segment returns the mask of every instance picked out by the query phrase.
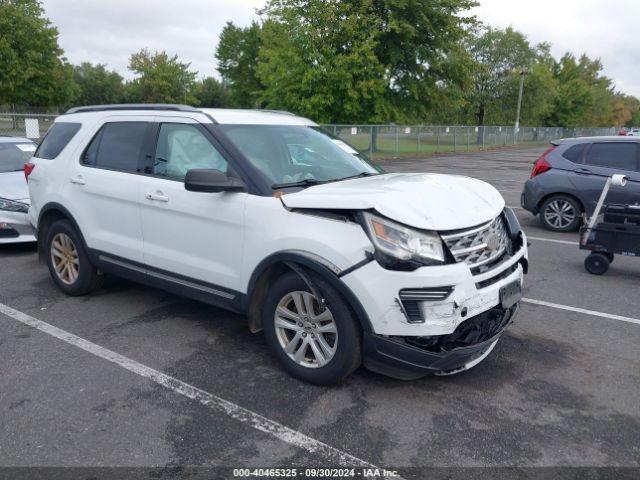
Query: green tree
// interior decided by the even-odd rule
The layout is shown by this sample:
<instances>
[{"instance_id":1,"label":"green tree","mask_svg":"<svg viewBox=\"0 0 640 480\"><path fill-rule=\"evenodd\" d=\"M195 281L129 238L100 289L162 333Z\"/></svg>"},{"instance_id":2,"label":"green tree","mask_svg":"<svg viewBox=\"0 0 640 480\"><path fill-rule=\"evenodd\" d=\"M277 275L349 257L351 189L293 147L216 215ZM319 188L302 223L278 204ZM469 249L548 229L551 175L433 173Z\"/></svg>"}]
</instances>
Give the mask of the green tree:
<instances>
[{"instance_id":1,"label":"green tree","mask_svg":"<svg viewBox=\"0 0 640 480\"><path fill-rule=\"evenodd\" d=\"M357 9L348 2L324 2L320 0L310 0L293 7L292 2L282 5L272 2L267 13L268 19L263 26L263 41L258 68L258 75L265 87L260 97L261 101L270 108L289 110L324 123L374 121L385 117L382 113L385 107L382 100L387 84L384 69L375 56L376 43L370 29L358 21Z\"/></svg>"},{"instance_id":2,"label":"green tree","mask_svg":"<svg viewBox=\"0 0 640 480\"><path fill-rule=\"evenodd\" d=\"M577 60L572 54L566 53L555 66L554 74L557 81L558 89L554 102L554 107L547 120L548 124L566 127L587 126L609 126L613 124L614 114L614 95L611 80L601 75L602 65L599 60L591 60L584 54Z\"/></svg>"},{"instance_id":3,"label":"green tree","mask_svg":"<svg viewBox=\"0 0 640 480\"><path fill-rule=\"evenodd\" d=\"M243 28L235 26L232 22L227 22L221 33L215 56L217 60L217 68L223 79L230 87L231 99L236 106L247 108L256 107L263 87L257 75L258 58L261 45L261 27L255 20L249 27Z\"/></svg>"},{"instance_id":4,"label":"green tree","mask_svg":"<svg viewBox=\"0 0 640 480\"><path fill-rule=\"evenodd\" d=\"M196 83L195 96L200 107L219 108L228 108L234 106L231 99L230 92L226 84L212 77L207 77Z\"/></svg>"},{"instance_id":5,"label":"green tree","mask_svg":"<svg viewBox=\"0 0 640 480\"><path fill-rule=\"evenodd\" d=\"M190 64L179 61L177 55L169 56L165 51L150 53L146 48L139 52L132 54L129 61L129 69L138 76L126 85L126 95L129 102L155 103L174 103L193 104L197 102L194 92L196 73L190 70Z\"/></svg>"},{"instance_id":6,"label":"green tree","mask_svg":"<svg viewBox=\"0 0 640 480\"><path fill-rule=\"evenodd\" d=\"M478 4L472 0L350 0L354 4L362 4L361 18L371 18L368 27L375 39L375 55L385 71L387 84L384 97L393 116L390 120L402 122L415 122L425 120L433 111L452 106L456 102L456 96L447 95L447 90L464 88L468 83L468 66L462 59L463 42L468 28L476 24L475 18L463 16L464 12Z\"/></svg>"},{"instance_id":7,"label":"green tree","mask_svg":"<svg viewBox=\"0 0 640 480\"><path fill-rule=\"evenodd\" d=\"M485 27L467 37L467 50L471 60L472 84L467 94L468 106L478 125L482 126L486 123L511 123L515 122L520 75L524 73L527 83L526 93L529 98L525 98L524 105L533 105L533 87L539 95L545 93L539 84L552 78L551 72L545 76L545 67L535 64L548 53L548 46L544 45L532 47L523 34L510 28L504 30Z\"/></svg>"},{"instance_id":8,"label":"green tree","mask_svg":"<svg viewBox=\"0 0 640 480\"><path fill-rule=\"evenodd\" d=\"M28 106L55 106L67 103L74 93L74 85L71 79L72 74L71 67L63 56L63 51L58 44L58 31L45 16L39 0L0 0L0 104L14 104Z\"/></svg>"},{"instance_id":9,"label":"green tree","mask_svg":"<svg viewBox=\"0 0 640 480\"><path fill-rule=\"evenodd\" d=\"M259 54L258 77L265 87L260 98L268 107L288 109L324 122L359 122L404 121L423 119L431 109L439 105L440 84L458 82L461 71L458 64L449 60L450 55L460 48L458 40L464 35L463 26L472 21L458 15L475 3L467 0L349 0L345 1L301 0L270 0L263 10L262 43Z\"/></svg>"},{"instance_id":10,"label":"green tree","mask_svg":"<svg viewBox=\"0 0 640 480\"><path fill-rule=\"evenodd\" d=\"M101 64L93 65L88 62L84 62L79 65L73 67L73 79L78 88L77 93L72 101L76 105L96 105L120 103L124 101L124 86L123 79L117 72L107 70L106 66Z\"/></svg>"}]
</instances>

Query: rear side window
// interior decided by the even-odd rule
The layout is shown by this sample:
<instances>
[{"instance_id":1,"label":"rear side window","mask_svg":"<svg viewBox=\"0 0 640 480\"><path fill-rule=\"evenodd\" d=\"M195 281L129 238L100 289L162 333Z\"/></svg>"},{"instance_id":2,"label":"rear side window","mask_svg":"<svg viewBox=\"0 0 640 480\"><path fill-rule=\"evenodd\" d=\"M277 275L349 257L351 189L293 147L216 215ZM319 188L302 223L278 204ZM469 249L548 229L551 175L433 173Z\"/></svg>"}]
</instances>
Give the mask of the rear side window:
<instances>
[{"instance_id":1,"label":"rear side window","mask_svg":"<svg viewBox=\"0 0 640 480\"><path fill-rule=\"evenodd\" d=\"M84 152L82 159L83 164L108 169L129 172L139 171L139 163L141 152L148 126L148 122L113 122L105 124L92 140Z\"/></svg>"},{"instance_id":2,"label":"rear side window","mask_svg":"<svg viewBox=\"0 0 640 480\"><path fill-rule=\"evenodd\" d=\"M582 153L586 144L577 144L567 149L562 155L566 159L572 162L577 163L581 163Z\"/></svg>"},{"instance_id":3,"label":"rear side window","mask_svg":"<svg viewBox=\"0 0 640 480\"><path fill-rule=\"evenodd\" d=\"M47 133L37 149L34 155L36 158L52 160L56 158L79 130L82 124L77 123L55 122Z\"/></svg>"},{"instance_id":4,"label":"rear side window","mask_svg":"<svg viewBox=\"0 0 640 480\"><path fill-rule=\"evenodd\" d=\"M585 163L589 165L606 167L614 169L629 170L637 170L638 164L638 155L637 144L634 142L612 142L608 143L596 143L592 144L586 156Z\"/></svg>"}]
</instances>

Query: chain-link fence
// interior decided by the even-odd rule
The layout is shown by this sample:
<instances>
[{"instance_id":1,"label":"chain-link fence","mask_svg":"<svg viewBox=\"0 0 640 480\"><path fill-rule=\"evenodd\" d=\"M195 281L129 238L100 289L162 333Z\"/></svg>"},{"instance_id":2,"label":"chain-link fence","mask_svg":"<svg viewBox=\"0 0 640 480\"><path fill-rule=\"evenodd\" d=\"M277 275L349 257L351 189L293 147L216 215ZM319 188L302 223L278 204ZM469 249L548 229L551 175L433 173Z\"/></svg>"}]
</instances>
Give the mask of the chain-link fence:
<instances>
[{"instance_id":1,"label":"chain-link fence","mask_svg":"<svg viewBox=\"0 0 640 480\"><path fill-rule=\"evenodd\" d=\"M351 145L373 157L385 157L418 155L432 153L457 152L480 150L510 145L527 144L544 144L554 139L581 136L615 135L615 128L577 128L573 129L557 127L521 127L517 130L512 126L452 126L404 125L324 125L325 128Z\"/></svg>"},{"instance_id":2,"label":"chain-link fence","mask_svg":"<svg viewBox=\"0 0 640 480\"><path fill-rule=\"evenodd\" d=\"M510 145L525 144L544 144L554 139L579 136L615 135L615 128L574 128L548 127L520 127L517 132L513 126L455 126L405 125L323 125L328 131L341 138L361 151L373 157L393 157L419 155L434 153L474 151ZM39 140L46 132L57 115L53 114L34 114L0 113L0 135L20 136Z\"/></svg>"},{"instance_id":3,"label":"chain-link fence","mask_svg":"<svg viewBox=\"0 0 640 480\"><path fill-rule=\"evenodd\" d=\"M56 114L28 114L6 113L0 113L0 135L5 136L11 136L26 137L37 141L42 138L57 116Z\"/></svg>"}]
</instances>

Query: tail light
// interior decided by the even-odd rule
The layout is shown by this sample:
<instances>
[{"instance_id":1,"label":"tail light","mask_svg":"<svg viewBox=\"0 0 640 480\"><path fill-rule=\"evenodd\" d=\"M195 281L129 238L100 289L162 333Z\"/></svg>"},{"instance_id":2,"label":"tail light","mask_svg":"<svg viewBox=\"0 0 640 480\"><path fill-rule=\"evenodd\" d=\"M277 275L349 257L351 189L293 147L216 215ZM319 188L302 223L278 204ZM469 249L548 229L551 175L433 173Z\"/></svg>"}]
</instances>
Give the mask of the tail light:
<instances>
[{"instance_id":1,"label":"tail light","mask_svg":"<svg viewBox=\"0 0 640 480\"><path fill-rule=\"evenodd\" d=\"M553 145L538 158L535 162L531 173L530 178L534 178L534 177L551 169L551 165L546 161L546 156L556 148L556 145Z\"/></svg>"},{"instance_id":2,"label":"tail light","mask_svg":"<svg viewBox=\"0 0 640 480\"><path fill-rule=\"evenodd\" d=\"M24 173L26 181L28 182L28 178L29 176L33 171L35 167L35 164L31 163L25 163L24 166Z\"/></svg>"}]
</instances>

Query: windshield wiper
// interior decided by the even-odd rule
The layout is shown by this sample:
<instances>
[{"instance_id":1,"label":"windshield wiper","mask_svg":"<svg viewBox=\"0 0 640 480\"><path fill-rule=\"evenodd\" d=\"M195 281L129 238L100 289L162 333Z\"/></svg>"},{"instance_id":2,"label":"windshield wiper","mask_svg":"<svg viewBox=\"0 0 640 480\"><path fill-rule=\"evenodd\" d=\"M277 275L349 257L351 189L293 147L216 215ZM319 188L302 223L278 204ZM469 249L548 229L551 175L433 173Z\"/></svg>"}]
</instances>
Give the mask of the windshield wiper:
<instances>
[{"instance_id":1,"label":"windshield wiper","mask_svg":"<svg viewBox=\"0 0 640 480\"><path fill-rule=\"evenodd\" d=\"M340 178L331 180L329 181L334 182L345 180L363 177L372 176L378 175L378 173L366 172L366 171L358 174Z\"/></svg>"},{"instance_id":2,"label":"windshield wiper","mask_svg":"<svg viewBox=\"0 0 640 480\"><path fill-rule=\"evenodd\" d=\"M276 189L292 187L303 187L321 184L322 183L326 183L326 181L320 181L316 179L305 179L300 181L285 183L277 183L272 185L272 189Z\"/></svg>"},{"instance_id":3,"label":"windshield wiper","mask_svg":"<svg viewBox=\"0 0 640 480\"><path fill-rule=\"evenodd\" d=\"M355 175L345 177L326 180L306 179L299 181L287 183L273 184L272 189L286 188L291 187L304 187L316 185L336 182L344 180L368 176L378 175L377 173L367 172L362 172Z\"/></svg>"}]
</instances>

